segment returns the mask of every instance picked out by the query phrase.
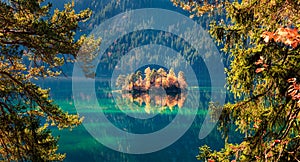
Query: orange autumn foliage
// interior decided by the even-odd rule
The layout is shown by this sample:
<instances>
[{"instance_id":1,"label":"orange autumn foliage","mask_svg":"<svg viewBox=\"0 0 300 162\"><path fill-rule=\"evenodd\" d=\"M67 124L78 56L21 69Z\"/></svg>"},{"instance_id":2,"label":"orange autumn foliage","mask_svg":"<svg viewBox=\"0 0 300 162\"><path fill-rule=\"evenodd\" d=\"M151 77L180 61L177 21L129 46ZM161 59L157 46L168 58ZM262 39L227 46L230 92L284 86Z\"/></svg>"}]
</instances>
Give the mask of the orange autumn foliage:
<instances>
[{"instance_id":1,"label":"orange autumn foliage","mask_svg":"<svg viewBox=\"0 0 300 162\"><path fill-rule=\"evenodd\" d=\"M291 48L296 48L300 43L300 35L297 28L287 28L281 27L276 30L276 32L270 32L266 31L262 33L261 37L264 38L264 42L268 43L272 40L279 43L285 43L283 44L293 47Z\"/></svg>"}]
</instances>

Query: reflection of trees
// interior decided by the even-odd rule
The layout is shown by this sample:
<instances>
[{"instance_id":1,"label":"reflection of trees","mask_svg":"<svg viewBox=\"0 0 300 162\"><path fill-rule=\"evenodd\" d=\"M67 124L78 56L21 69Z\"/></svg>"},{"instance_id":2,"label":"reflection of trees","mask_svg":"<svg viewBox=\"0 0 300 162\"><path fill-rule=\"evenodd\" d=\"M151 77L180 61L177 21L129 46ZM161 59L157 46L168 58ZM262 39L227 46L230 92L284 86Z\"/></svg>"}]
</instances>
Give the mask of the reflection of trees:
<instances>
[{"instance_id":1,"label":"reflection of trees","mask_svg":"<svg viewBox=\"0 0 300 162\"><path fill-rule=\"evenodd\" d=\"M168 109L172 111L175 107L182 108L186 99L187 95L187 93L181 93L161 94L154 94L142 93L136 94L128 93L124 93L121 97L127 101L125 102L136 103L140 106L144 106L144 108L145 112L149 114L153 112L163 112L163 111ZM127 105L130 106L130 104Z\"/></svg>"}]
</instances>

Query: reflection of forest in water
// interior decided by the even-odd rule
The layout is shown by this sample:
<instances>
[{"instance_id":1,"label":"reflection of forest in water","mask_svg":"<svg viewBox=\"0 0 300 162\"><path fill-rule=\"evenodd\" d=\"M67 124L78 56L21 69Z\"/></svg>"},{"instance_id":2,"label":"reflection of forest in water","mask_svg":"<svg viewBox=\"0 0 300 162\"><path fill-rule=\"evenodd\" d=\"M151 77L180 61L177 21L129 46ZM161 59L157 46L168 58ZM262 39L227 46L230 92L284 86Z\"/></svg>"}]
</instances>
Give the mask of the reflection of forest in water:
<instances>
[{"instance_id":1,"label":"reflection of forest in water","mask_svg":"<svg viewBox=\"0 0 300 162\"><path fill-rule=\"evenodd\" d=\"M177 108L182 108L184 105L185 99L186 101L187 93L182 92L184 93L168 93L170 94L162 93L158 94L138 93L135 94L131 93L122 93L121 96L123 100L122 99L122 103L128 105L128 107L121 107L124 109L129 109L139 111L143 108L145 112L149 114L152 113L161 113L167 110L172 111ZM121 101L121 98L117 98L120 99ZM138 107L135 106L138 105Z\"/></svg>"},{"instance_id":2,"label":"reflection of forest in water","mask_svg":"<svg viewBox=\"0 0 300 162\"><path fill-rule=\"evenodd\" d=\"M134 162L145 161L172 161L172 159L177 159L173 161L197 161L195 157L198 152L198 147L205 144L212 146L213 149L217 149L223 146L223 141L219 132L215 129L208 137L203 140L198 140L198 135L207 111L208 103L211 97L211 87L189 87L188 92L189 98L194 101L198 100L193 93L200 89L200 100L198 113L190 129L175 143L169 147L158 152L142 155L132 155L120 153L107 148L96 141L86 130L83 126L78 127L73 129L72 134L67 130L58 133L60 134L60 146L61 144L60 152L67 152L67 161L130 161ZM106 108L103 110L107 118L117 127L127 132L142 134L160 130L173 121L179 110L184 110L187 114L189 109L184 103L182 109L175 105L173 111L167 109L153 117L146 120L131 118L124 111L126 104L122 106L117 106L115 102L127 100L128 104L130 99L122 98L121 93L113 92L108 88L111 83L106 79L102 80L96 80L95 86L97 91L97 97L99 100L99 104ZM68 110L72 114L77 112L72 101L72 87L71 80L65 79L58 80L52 80L45 80L43 83L45 87L51 87L52 89L54 99L61 105L64 110ZM97 109L92 108L87 104L81 115L86 117L85 121L88 126L97 128L105 127L105 125L101 125L98 120L89 121L88 115L94 115ZM143 110L139 111L132 111L137 113L144 112L145 103L144 102L140 108L138 100L131 104ZM82 104L88 101L89 97L88 95L82 95ZM151 110L154 110L155 104L154 100L150 102ZM176 126L180 127L184 125L184 123L177 123ZM120 94L117 98L113 98L114 93ZM150 94L150 98L155 96L154 94ZM111 140L119 140L112 137ZM232 139L236 139L236 137L232 137Z\"/></svg>"},{"instance_id":3,"label":"reflection of forest in water","mask_svg":"<svg viewBox=\"0 0 300 162\"><path fill-rule=\"evenodd\" d=\"M203 39L199 40L203 50L199 53L187 42L179 36L167 32L155 30L145 30L143 31L138 31L124 35L120 34L120 38L111 43L111 45L104 53L97 68L95 83L96 93L99 104L103 106L103 110L106 116L115 126L124 131L141 134L157 131L167 126L175 117L179 110L184 110L187 114L190 108L186 106L187 98L186 94L169 95L145 94L138 95L126 94L115 94L110 87L112 84L111 76L114 71L121 71L125 69L131 72L136 72L135 66L143 56L145 60L153 61L162 60L165 67L174 67L176 73L178 73L177 67L182 66L177 59L173 57L165 56L161 57L152 53L144 53L140 50L133 54L128 60L123 60L124 68L116 64L133 49L150 44L159 44L175 51L186 59L195 72L199 87L189 87L188 92L188 98L193 101L199 101L199 106L198 113L190 129L176 142L167 148L153 153L141 155L136 155L126 154L114 151L97 142L86 130L82 125L72 130L71 134L67 129L59 133L61 146L59 152L67 153L67 157L66 161L128 161L132 162L147 161L197 161L195 157L198 153L198 147L205 144L212 146L212 149L220 149L224 144L219 133L215 128L208 137L202 140L198 140L198 134L204 120L211 97L211 87L209 74L203 59L207 59L212 55L209 49L211 45L206 43L209 40ZM82 27L84 34L88 34L96 26L100 24L104 21L118 14L132 9L145 8L161 8L179 11L182 13L178 8L174 7L169 0L94 0L90 1L78 0L74 0L80 8L84 8L88 7L93 10L93 15L88 25ZM72 93L72 85L68 79L58 80L43 81L44 87L51 87L54 99L63 109L73 113L78 113L73 104ZM88 127L94 127L97 129L107 126L100 123L96 120L89 121L88 115L95 115L97 109L89 107L88 103L80 115L86 117L85 121ZM124 113L128 110L136 113L157 114L155 117L145 120L133 118ZM83 105L91 98L88 94L80 94ZM208 21L204 21L201 17L199 22L203 27L208 26ZM200 90L200 96L196 97L193 93ZM162 48L157 50L161 53L166 49ZM146 26L152 22L145 22L142 25ZM175 123L179 127L185 123ZM113 137L109 138L113 141L118 140ZM178 24L174 24L173 28L177 28ZM71 72L72 69L65 68ZM112 29L107 29L107 33ZM116 28L114 32L118 32ZM119 104L123 106L115 105Z\"/></svg>"}]
</instances>

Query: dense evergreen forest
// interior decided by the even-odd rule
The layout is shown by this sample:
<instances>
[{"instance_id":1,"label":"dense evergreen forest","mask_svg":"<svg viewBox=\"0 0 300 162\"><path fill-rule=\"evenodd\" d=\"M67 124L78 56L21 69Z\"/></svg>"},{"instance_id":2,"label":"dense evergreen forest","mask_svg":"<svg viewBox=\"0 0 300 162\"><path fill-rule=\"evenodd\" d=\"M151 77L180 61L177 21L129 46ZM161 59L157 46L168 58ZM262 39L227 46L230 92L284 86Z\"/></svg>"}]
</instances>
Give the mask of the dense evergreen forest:
<instances>
[{"instance_id":1,"label":"dense evergreen forest","mask_svg":"<svg viewBox=\"0 0 300 162\"><path fill-rule=\"evenodd\" d=\"M0 161L63 161L67 155L59 151L59 138L51 132L55 129L72 129L82 124L84 117L75 112L68 112L53 100L50 88L43 88L39 83L51 78L63 78L72 75L74 62L81 61L80 67L86 77L105 81L96 83L95 87L99 86L97 97L101 99L112 96L114 92L108 88L104 90L100 86L109 87L114 72L119 72L125 69L133 73L120 76L116 81L116 86L133 93L121 96L119 99L127 98L145 109L141 112L162 114L171 111L170 116L161 115L157 125L146 124L134 133L147 133L146 126L158 129L166 126L164 122L171 122L175 117L173 113L187 108L183 105L188 99L198 102L200 97L203 102L194 104L202 108L209 104L209 109L214 111L209 115L212 120L218 121L218 129L222 134L224 141L218 141L218 147L209 145L199 145L199 154L191 158L206 161L300 161L300 84L299 60L300 40L300 0L242 0L238 1L216 0L141 0L137 1L129 0L54 1L34 0L1 0L0 6ZM226 105L210 102L211 94L210 90L193 97L193 89L207 87L211 90L210 74L204 61L211 56L209 43L203 45L202 55L192 45L180 36L169 32L152 29L133 32L122 36L110 44L111 48L106 49L102 57L97 60L97 50L103 40L89 35L99 24L121 13L140 8L161 8L171 10L182 14L201 25L210 34L210 38L203 37L199 42L209 42L211 38L214 39L221 56L226 76L228 93L223 92L226 97ZM196 74L198 88L187 84L186 78L189 74L164 67L156 70L149 67L143 69L144 74L133 68L142 58L154 62L162 59L165 66L176 68L183 66L178 58L154 56L150 53L135 56L123 62L123 67L117 67L118 63L131 49L150 44L157 44L171 48L185 58ZM119 122L126 118L126 114L109 114L105 115L119 127L130 132L137 125ZM151 94L147 94L151 87L163 87L167 93L151 99ZM187 145L196 142L195 130L191 130L184 138ZM202 116L195 119L193 126L199 128L200 123L204 120ZM109 108L114 102L110 101L102 102ZM100 63L98 67L90 65L96 60ZM90 96L82 95L82 100L89 100ZM236 140L232 140L232 134L238 134ZM151 20L143 22L144 25L151 24ZM208 112L201 108L197 113ZM192 135L195 139L187 139ZM124 104L130 107L130 102ZM83 52L79 56L78 51Z\"/></svg>"},{"instance_id":2,"label":"dense evergreen forest","mask_svg":"<svg viewBox=\"0 0 300 162\"><path fill-rule=\"evenodd\" d=\"M299 37L300 17L299 7L300 1L277 1L273 0L269 1L237 1L233 2L223 1L182 1L173 0L174 5L179 6L183 9L191 12L192 16L200 16L204 14L226 14L226 19L219 21L212 21L211 26L210 33L217 43L223 44L222 50L231 58L229 67L226 71L227 75L227 86L229 90L234 96L235 100L224 105L213 105L214 107L223 106L223 112L220 119L219 129L224 133L226 145L221 151L213 151L207 146L200 147L199 159L204 159L208 161L299 161L300 136L299 135L299 110L300 112L298 93L299 65ZM231 123L237 126L237 130L245 135L244 141L238 143L231 143L227 141L229 127Z\"/></svg>"}]
</instances>

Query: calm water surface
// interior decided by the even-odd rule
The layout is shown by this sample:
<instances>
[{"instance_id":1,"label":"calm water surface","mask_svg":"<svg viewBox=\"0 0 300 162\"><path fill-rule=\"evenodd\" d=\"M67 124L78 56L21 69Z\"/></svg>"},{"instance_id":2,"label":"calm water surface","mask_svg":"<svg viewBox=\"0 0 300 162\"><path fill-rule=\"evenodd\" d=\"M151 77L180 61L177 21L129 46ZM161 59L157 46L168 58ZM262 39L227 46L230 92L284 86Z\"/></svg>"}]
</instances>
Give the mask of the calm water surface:
<instances>
[{"instance_id":1,"label":"calm water surface","mask_svg":"<svg viewBox=\"0 0 300 162\"><path fill-rule=\"evenodd\" d=\"M220 134L215 128L205 139L198 139L199 132L204 118L207 113L207 105L209 101L210 91L210 87L198 87L200 90L200 101L197 115L193 123L186 133L174 143L168 147L156 152L145 154L137 155L118 152L108 148L92 137L83 125L75 128L71 131L67 130L61 130L53 129L54 134L60 136L59 145L59 152L63 153L67 153L67 157L65 161L75 162L88 161L125 161L134 162L147 161L151 162L156 161L197 161L196 156L198 152L198 147L202 145L206 144L215 149L220 149L224 144ZM158 131L168 125L174 118L180 109L190 109L180 104L184 98L184 96L179 97L175 95L171 96L166 96L154 95L150 96L152 102L149 103L145 102L145 96L137 96L133 97L129 95L125 96L120 94L112 95L106 92L107 89L98 88L97 93L98 103L107 108L104 111L107 118L116 126L120 129L126 131L141 134ZM65 110L71 113L77 113L72 97L72 89L71 80L65 79L45 81L41 85L47 87L51 87L53 99ZM87 118L88 123L84 123L86 127L92 127L100 130L106 126L96 121L92 122ZM90 108L87 103L85 110L81 110L84 115L94 114L97 110ZM139 119L133 118L134 113L141 114L152 115L150 119ZM118 141L117 137L106 137L105 140ZM82 103L87 102L89 96L82 96ZM179 123L178 127L182 126L186 123ZM129 115L126 114L130 111ZM188 113L190 111L184 111ZM166 105L174 106L171 107Z\"/></svg>"},{"instance_id":2,"label":"calm water surface","mask_svg":"<svg viewBox=\"0 0 300 162\"><path fill-rule=\"evenodd\" d=\"M192 124L182 137L168 147L156 152L138 155L122 153L108 148L96 140L87 130L87 128L92 128L100 130L109 126L94 120L90 120L89 116L94 115L99 111L88 104L90 97L82 93L80 103L85 106L81 108L79 113L85 117L85 124L77 127L71 131L67 130L58 130L53 127L53 135L60 136L59 145L59 152L68 154L65 161L70 162L96 161L103 162L180 162L184 161L189 162L197 161L198 147L205 144L209 146L213 149L219 149L224 146L224 142L216 128L205 138L201 140L198 137L200 129L206 115L211 96L211 92L209 75L200 57L195 57L192 61L195 72L199 81L199 87L189 87L189 95L193 95L193 91L200 91L200 97L193 100L199 105L197 114ZM137 96L123 95L119 93L110 91L108 83L103 82L96 86L96 93L98 102L103 108L106 118L118 128L124 131L139 134L151 133L162 129L172 122L180 110L184 110L189 118L189 107L184 104L184 100L185 96L167 96L156 94L148 96ZM146 8L161 8L179 12L188 16L189 13L177 8L168 0L135 0L113 1L100 0L86 1L76 0L77 10L88 7L93 10L93 18L89 21L90 25L81 27L83 31L79 34L90 34L91 26L95 26L116 15L131 9ZM70 77L69 79L45 80L39 84L46 88L51 88L52 97L58 105L70 113L78 113L78 109L75 108L72 96L72 83ZM55 0L53 3L54 8L62 8L64 2L69 0L59 1ZM63 68L67 75L72 75L72 66ZM119 141L118 137L110 136L104 139L108 141ZM124 49L131 48L130 45L125 45L121 38L119 43ZM133 117L141 115L151 116L151 118L145 119L138 119ZM208 26L206 22L199 18L199 22L203 27ZM178 128L183 126L187 123L176 123ZM206 78L206 80L200 81L201 78ZM161 42L167 42L171 40L166 41L162 40ZM102 72L109 73L109 70ZM182 49L178 47L178 50Z\"/></svg>"}]
</instances>

